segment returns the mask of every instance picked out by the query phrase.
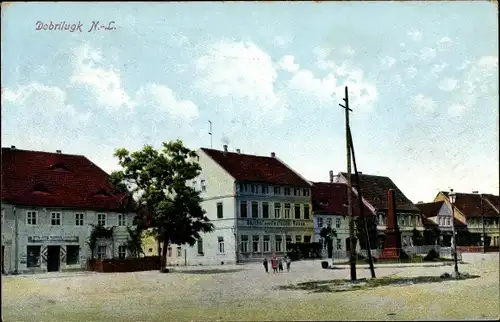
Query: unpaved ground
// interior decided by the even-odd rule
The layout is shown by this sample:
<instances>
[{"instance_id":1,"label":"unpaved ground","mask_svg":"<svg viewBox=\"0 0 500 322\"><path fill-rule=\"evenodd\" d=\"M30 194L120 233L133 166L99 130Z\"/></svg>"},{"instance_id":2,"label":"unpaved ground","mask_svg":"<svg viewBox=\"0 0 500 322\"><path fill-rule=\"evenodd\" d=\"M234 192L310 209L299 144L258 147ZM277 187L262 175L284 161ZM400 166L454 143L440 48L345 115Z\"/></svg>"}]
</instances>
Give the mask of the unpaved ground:
<instances>
[{"instance_id":1,"label":"unpaved ground","mask_svg":"<svg viewBox=\"0 0 500 322\"><path fill-rule=\"evenodd\" d=\"M318 261L292 263L292 273L266 274L259 263L239 267L223 266L212 272L196 272L215 268L200 267L186 268L178 267L173 269L189 271L164 274L156 272L147 272L112 274L78 273L23 276L8 276L2 278L2 321L185 321L244 320L248 321L275 320L440 320L467 319L496 319L500 316L499 267L499 254L463 256L467 264L460 265L460 271L480 275L480 278L460 281L448 281L439 283L380 287L372 289L332 293L310 293L305 291L275 290L278 285L334 278L349 278L349 269L322 270ZM392 275L403 276L419 276L438 275L452 271L452 266L430 267L384 267L380 265L376 267L377 277ZM358 278L369 277L369 269L358 269Z\"/></svg>"}]
</instances>

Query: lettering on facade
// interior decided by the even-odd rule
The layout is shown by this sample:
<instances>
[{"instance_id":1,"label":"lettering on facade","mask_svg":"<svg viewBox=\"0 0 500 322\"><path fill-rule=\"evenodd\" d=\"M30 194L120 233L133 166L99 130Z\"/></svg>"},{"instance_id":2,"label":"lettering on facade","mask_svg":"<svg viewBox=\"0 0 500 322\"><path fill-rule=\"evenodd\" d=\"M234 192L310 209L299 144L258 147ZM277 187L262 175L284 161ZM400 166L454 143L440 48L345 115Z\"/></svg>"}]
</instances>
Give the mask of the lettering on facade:
<instances>
[{"instance_id":1,"label":"lettering on facade","mask_svg":"<svg viewBox=\"0 0 500 322\"><path fill-rule=\"evenodd\" d=\"M308 227L312 226L312 223L300 220L286 219L248 219L244 221L240 221L241 224L248 227L264 227L268 228L277 227L277 228L284 227Z\"/></svg>"},{"instance_id":2,"label":"lettering on facade","mask_svg":"<svg viewBox=\"0 0 500 322\"><path fill-rule=\"evenodd\" d=\"M45 242L79 242L79 236L28 236L28 243Z\"/></svg>"}]
</instances>

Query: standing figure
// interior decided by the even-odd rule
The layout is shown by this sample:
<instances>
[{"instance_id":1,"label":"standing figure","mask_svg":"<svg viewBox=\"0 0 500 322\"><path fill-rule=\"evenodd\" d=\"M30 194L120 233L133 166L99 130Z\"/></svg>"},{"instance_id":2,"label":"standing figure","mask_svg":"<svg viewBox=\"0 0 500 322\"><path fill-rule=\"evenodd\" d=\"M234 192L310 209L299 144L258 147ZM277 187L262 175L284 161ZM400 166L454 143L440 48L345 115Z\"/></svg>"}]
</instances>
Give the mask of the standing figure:
<instances>
[{"instance_id":1,"label":"standing figure","mask_svg":"<svg viewBox=\"0 0 500 322\"><path fill-rule=\"evenodd\" d=\"M263 263L264 268L265 268L266 273L268 273L268 262L267 258L268 257L264 258Z\"/></svg>"},{"instance_id":2,"label":"standing figure","mask_svg":"<svg viewBox=\"0 0 500 322\"><path fill-rule=\"evenodd\" d=\"M286 256L285 257L285 261L287 269L287 272L291 271L290 270L291 261L290 257Z\"/></svg>"},{"instance_id":3,"label":"standing figure","mask_svg":"<svg viewBox=\"0 0 500 322\"><path fill-rule=\"evenodd\" d=\"M282 272L283 270L283 260L280 258L278 261L278 268L279 272Z\"/></svg>"},{"instance_id":4,"label":"standing figure","mask_svg":"<svg viewBox=\"0 0 500 322\"><path fill-rule=\"evenodd\" d=\"M273 269L273 272L276 273L277 271L277 259L275 255L274 254L271 260L271 265Z\"/></svg>"}]
</instances>

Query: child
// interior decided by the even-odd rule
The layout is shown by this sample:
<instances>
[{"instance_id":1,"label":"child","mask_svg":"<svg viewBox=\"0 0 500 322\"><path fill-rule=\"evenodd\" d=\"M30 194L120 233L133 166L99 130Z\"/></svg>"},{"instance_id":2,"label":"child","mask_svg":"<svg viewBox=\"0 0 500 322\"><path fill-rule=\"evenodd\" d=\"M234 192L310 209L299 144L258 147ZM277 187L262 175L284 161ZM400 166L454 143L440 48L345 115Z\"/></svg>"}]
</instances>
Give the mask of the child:
<instances>
[{"instance_id":1,"label":"child","mask_svg":"<svg viewBox=\"0 0 500 322\"><path fill-rule=\"evenodd\" d=\"M267 258L264 258L263 263L263 265L265 269L266 273L268 273L268 262Z\"/></svg>"},{"instance_id":2,"label":"child","mask_svg":"<svg viewBox=\"0 0 500 322\"><path fill-rule=\"evenodd\" d=\"M271 260L271 265L273 269L273 272L276 273L277 271L277 260L275 256L273 256Z\"/></svg>"},{"instance_id":3,"label":"child","mask_svg":"<svg viewBox=\"0 0 500 322\"><path fill-rule=\"evenodd\" d=\"M287 256L285 256L285 261L287 269L287 272L290 272L291 259Z\"/></svg>"},{"instance_id":4,"label":"child","mask_svg":"<svg viewBox=\"0 0 500 322\"><path fill-rule=\"evenodd\" d=\"M281 258L280 258L278 262L278 266L279 272L282 272L283 270L283 262Z\"/></svg>"}]
</instances>

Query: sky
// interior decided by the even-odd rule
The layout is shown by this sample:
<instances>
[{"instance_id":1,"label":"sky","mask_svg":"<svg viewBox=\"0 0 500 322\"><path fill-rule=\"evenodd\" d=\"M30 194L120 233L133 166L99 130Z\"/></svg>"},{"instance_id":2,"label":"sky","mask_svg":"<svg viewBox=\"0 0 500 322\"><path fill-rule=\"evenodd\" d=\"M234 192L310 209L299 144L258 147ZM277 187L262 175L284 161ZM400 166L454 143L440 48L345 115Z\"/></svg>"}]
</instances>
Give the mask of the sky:
<instances>
[{"instance_id":1,"label":"sky","mask_svg":"<svg viewBox=\"0 0 500 322\"><path fill-rule=\"evenodd\" d=\"M495 4L480 1L458 2L327 2L230 3L226 2L172 3L17 3L2 7L1 33L2 75L2 146L85 155L108 173L119 168L113 153L119 147L134 151L149 143L158 149L162 143L180 138L190 148L210 147L209 124L211 120L213 148L220 149L227 143L230 151L241 149L242 153L268 155L272 152L304 177L313 181L329 181L329 171L346 172L345 111L340 105L348 86L351 128L358 170L368 174L389 176L412 202L431 202L439 191L446 191L499 193L499 127L498 12ZM62 30L50 30L50 23L63 25ZM90 30L95 20L101 28Z\"/></svg>"}]
</instances>

